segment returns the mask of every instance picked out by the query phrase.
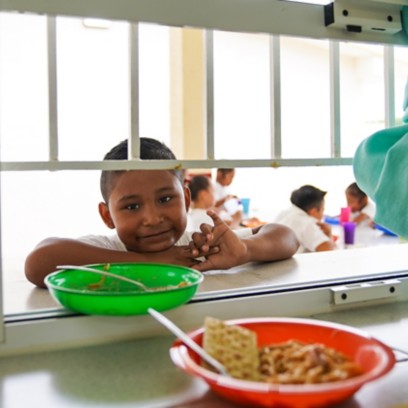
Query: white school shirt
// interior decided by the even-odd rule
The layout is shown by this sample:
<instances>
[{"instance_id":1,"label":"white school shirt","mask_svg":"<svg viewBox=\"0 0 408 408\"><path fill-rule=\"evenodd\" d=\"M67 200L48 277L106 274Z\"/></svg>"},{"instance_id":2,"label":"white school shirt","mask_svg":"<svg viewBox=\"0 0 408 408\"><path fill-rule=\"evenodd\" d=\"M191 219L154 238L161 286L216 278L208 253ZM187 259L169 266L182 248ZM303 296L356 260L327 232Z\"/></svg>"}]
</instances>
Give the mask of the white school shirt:
<instances>
[{"instance_id":1,"label":"white school shirt","mask_svg":"<svg viewBox=\"0 0 408 408\"><path fill-rule=\"evenodd\" d=\"M285 225L293 230L300 244L298 251L298 253L305 252L314 252L318 246L324 242L329 241L330 238L326 235L324 233L317 224L317 219L309 215L303 210L293 204L290 208L284 211L276 218L275 222Z\"/></svg>"},{"instance_id":2,"label":"white school shirt","mask_svg":"<svg viewBox=\"0 0 408 408\"><path fill-rule=\"evenodd\" d=\"M238 211L244 211L242 206L237 199L233 198L223 204L220 208L219 217L224 221L232 221L232 216ZM214 184L214 194L216 201L218 201L230 195L232 195L230 191L230 186L224 186L220 184L217 180Z\"/></svg>"},{"instance_id":3,"label":"white school shirt","mask_svg":"<svg viewBox=\"0 0 408 408\"><path fill-rule=\"evenodd\" d=\"M106 249L121 251L125 252L128 250L119 238L117 234L113 234L109 236L99 235L89 235L78 238L78 241L94 246ZM177 246L188 245L192 238L193 231L189 232L186 231L179 240L176 244ZM240 239L248 237L252 235L252 229L248 228L244 228L237 230L232 230Z\"/></svg>"},{"instance_id":4,"label":"white school shirt","mask_svg":"<svg viewBox=\"0 0 408 408\"><path fill-rule=\"evenodd\" d=\"M230 195L230 187L221 185L220 183L216 181L214 184L214 193L216 200L217 201L222 199L229 195Z\"/></svg>"},{"instance_id":5,"label":"white school shirt","mask_svg":"<svg viewBox=\"0 0 408 408\"><path fill-rule=\"evenodd\" d=\"M367 215L372 221L374 218L376 209L375 204L371 201L369 200L366 206L361 209L360 211L352 212L350 219L353 220L359 216L360 214L364 214Z\"/></svg>"},{"instance_id":6,"label":"white school shirt","mask_svg":"<svg viewBox=\"0 0 408 408\"><path fill-rule=\"evenodd\" d=\"M186 231L200 231L201 224L205 223L211 225L215 225L211 217L207 215L207 210L199 208L190 208L190 209L187 215L187 226ZM232 218L226 211L222 210L217 215L224 221L231 221Z\"/></svg>"},{"instance_id":7,"label":"white school shirt","mask_svg":"<svg viewBox=\"0 0 408 408\"><path fill-rule=\"evenodd\" d=\"M198 208L190 208L188 213L187 216L187 226L186 230L189 231L200 231L200 228L201 224L205 223L210 225L214 225L212 218L208 215L207 216L207 211L206 209Z\"/></svg>"}]
</instances>

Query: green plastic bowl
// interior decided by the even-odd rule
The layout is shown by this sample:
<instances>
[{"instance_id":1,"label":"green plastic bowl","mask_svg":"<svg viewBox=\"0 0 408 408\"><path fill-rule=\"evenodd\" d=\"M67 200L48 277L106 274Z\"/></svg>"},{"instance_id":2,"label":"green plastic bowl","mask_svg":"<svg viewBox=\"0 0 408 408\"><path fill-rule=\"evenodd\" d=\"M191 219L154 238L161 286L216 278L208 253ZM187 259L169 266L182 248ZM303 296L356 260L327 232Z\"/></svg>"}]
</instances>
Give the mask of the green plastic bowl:
<instances>
[{"instance_id":1,"label":"green plastic bowl","mask_svg":"<svg viewBox=\"0 0 408 408\"><path fill-rule=\"evenodd\" d=\"M85 314L108 315L131 315L146 314L149 307L162 311L174 308L186 303L193 297L203 279L203 275L198 271L186 267L166 264L140 263L114 263L110 264L103 264L85 265L95 269L104 270L109 265L108 272L124 276L141 282L155 291L145 292L133 284L108 277L103 277L91 272L82 271L75 269L66 269L54 272L47 276L44 281L53 297L63 306L74 311Z\"/></svg>"}]
</instances>

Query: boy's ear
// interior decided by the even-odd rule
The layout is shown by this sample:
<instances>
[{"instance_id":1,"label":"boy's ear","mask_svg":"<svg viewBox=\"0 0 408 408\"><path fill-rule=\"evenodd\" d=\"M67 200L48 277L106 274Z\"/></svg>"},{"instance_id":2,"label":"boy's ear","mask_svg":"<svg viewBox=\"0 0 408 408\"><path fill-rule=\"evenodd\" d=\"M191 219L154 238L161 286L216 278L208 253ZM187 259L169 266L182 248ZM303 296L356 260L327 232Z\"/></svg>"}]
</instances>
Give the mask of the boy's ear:
<instances>
[{"instance_id":1,"label":"boy's ear","mask_svg":"<svg viewBox=\"0 0 408 408\"><path fill-rule=\"evenodd\" d=\"M191 202L191 193L190 189L186 186L187 187L184 187L185 207L187 212L188 212Z\"/></svg>"},{"instance_id":2,"label":"boy's ear","mask_svg":"<svg viewBox=\"0 0 408 408\"><path fill-rule=\"evenodd\" d=\"M115 227L114 223L111 217L109 209L106 203L102 202L100 202L98 207L100 215L103 221L108 228L112 229L116 228Z\"/></svg>"},{"instance_id":3,"label":"boy's ear","mask_svg":"<svg viewBox=\"0 0 408 408\"><path fill-rule=\"evenodd\" d=\"M318 218L319 213L319 209L315 207L310 209L307 212L307 214L315 218Z\"/></svg>"},{"instance_id":4,"label":"boy's ear","mask_svg":"<svg viewBox=\"0 0 408 408\"><path fill-rule=\"evenodd\" d=\"M313 207L312 209L307 210L306 213L311 216L313 216L313 209L314 211Z\"/></svg>"}]
</instances>

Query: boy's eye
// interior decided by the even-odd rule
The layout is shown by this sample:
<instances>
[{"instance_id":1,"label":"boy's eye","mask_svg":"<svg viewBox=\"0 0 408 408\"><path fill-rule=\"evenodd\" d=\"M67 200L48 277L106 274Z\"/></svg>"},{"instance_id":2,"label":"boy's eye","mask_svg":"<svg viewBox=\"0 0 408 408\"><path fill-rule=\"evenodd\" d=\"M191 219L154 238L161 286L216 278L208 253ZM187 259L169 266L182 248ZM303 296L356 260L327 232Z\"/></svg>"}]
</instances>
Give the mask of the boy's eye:
<instances>
[{"instance_id":1,"label":"boy's eye","mask_svg":"<svg viewBox=\"0 0 408 408\"><path fill-rule=\"evenodd\" d=\"M159 200L160 203L166 203L172 200L172 197L170 196L163 196L165 197L161 197Z\"/></svg>"},{"instance_id":2,"label":"boy's eye","mask_svg":"<svg viewBox=\"0 0 408 408\"><path fill-rule=\"evenodd\" d=\"M130 204L126 206L126 209L129 210L136 210L140 208L140 204L134 203L135 204Z\"/></svg>"}]
</instances>

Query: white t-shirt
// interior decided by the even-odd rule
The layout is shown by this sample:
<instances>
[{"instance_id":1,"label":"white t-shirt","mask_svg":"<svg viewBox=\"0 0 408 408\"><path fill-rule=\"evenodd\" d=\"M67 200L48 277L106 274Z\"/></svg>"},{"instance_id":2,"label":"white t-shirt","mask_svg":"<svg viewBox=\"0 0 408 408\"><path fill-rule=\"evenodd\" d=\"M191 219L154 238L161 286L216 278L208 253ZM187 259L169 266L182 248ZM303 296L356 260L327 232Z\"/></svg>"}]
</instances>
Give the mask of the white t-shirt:
<instances>
[{"instance_id":1,"label":"white t-shirt","mask_svg":"<svg viewBox=\"0 0 408 408\"><path fill-rule=\"evenodd\" d=\"M201 224L206 223L210 225L214 225L212 218L208 215L207 216L207 211L206 209L198 208L190 208L190 209L187 215L187 231L200 231L200 228Z\"/></svg>"},{"instance_id":2,"label":"white t-shirt","mask_svg":"<svg viewBox=\"0 0 408 408\"><path fill-rule=\"evenodd\" d=\"M229 186L224 186L220 184L220 183L216 181L214 184L214 193L216 200L217 201L222 199L229 195L230 195L230 191Z\"/></svg>"},{"instance_id":3,"label":"white t-shirt","mask_svg":"<svg viewBox=\"0 0 408 408\"><path fill-rule=\"evenodd\" d=\"M239 200L235 198L231 198L225 202L220 208L219 216L222 220L227 221L231 221L233 215L239 211L243 211L243 206L239 202ZM230 195L232 195L230 191L230 186L223 186L218 182L214 182L214 194L216 201L218 201Z\"/></svg>"},{"instance_id":4,"label":"white t-shirt","mask_svg":"<svg viewBox=\"0 0 408 408\"><path fill-rule=\"evenodd\" d=\"M371 220L374 219L376 209L375 204L371 201L369 200L366 206L364 207L359 211L353 212L350 217L352 221L353 220L359 216L360 214L364 214L368 216Z\"/></svg>"},{"instance_id":5,"label":"white t-shirt","mask_svg":"<svg viewBox=\"0 0 408 408\"><path fill-rule=\"evenodd\" d=\"M187 217L187 226L186 231L200 231L200 227L202 223L206 223L210 225L214 225L213 221L211 217L207 215L207 210L203 209L196 209L190 208ZM232 221L232 216L222 209L217 215L224 221Z\"/></svg>"},{"instance_id":6,"label":"white t-shirt","mask_svg":"<svg viewBox=\"0 0 408 408\"><path fill-rule=\"evenodd\" d=\"M127 250L125 246L119 238L117 234L114 234L109 236L97 235L89 235L78 238L78 241L101 248L126 252ZM192 235L194 231L190 232L186 231L175 245L179 246L188 245L192 239ZM248 237L252 235L252 229L248 228L241 228L243 229L233 230L236 235L242 239Z\"/></svg>"},{"instance_id":7,"label":"white t-shirt","mask_svg":"<svg viewBox=\"0 0 408 408\"><path fill-rule=\"evenodd\" d=\"M300 246L297 252L314 252L319 245L329 240L329 238L320 228L317 224L317 219L309 215L303 210L293 204L290 208L284 211L276 218L275 222L285 225L293 230L300 244Z\"/></svg>"}]
</instances>

